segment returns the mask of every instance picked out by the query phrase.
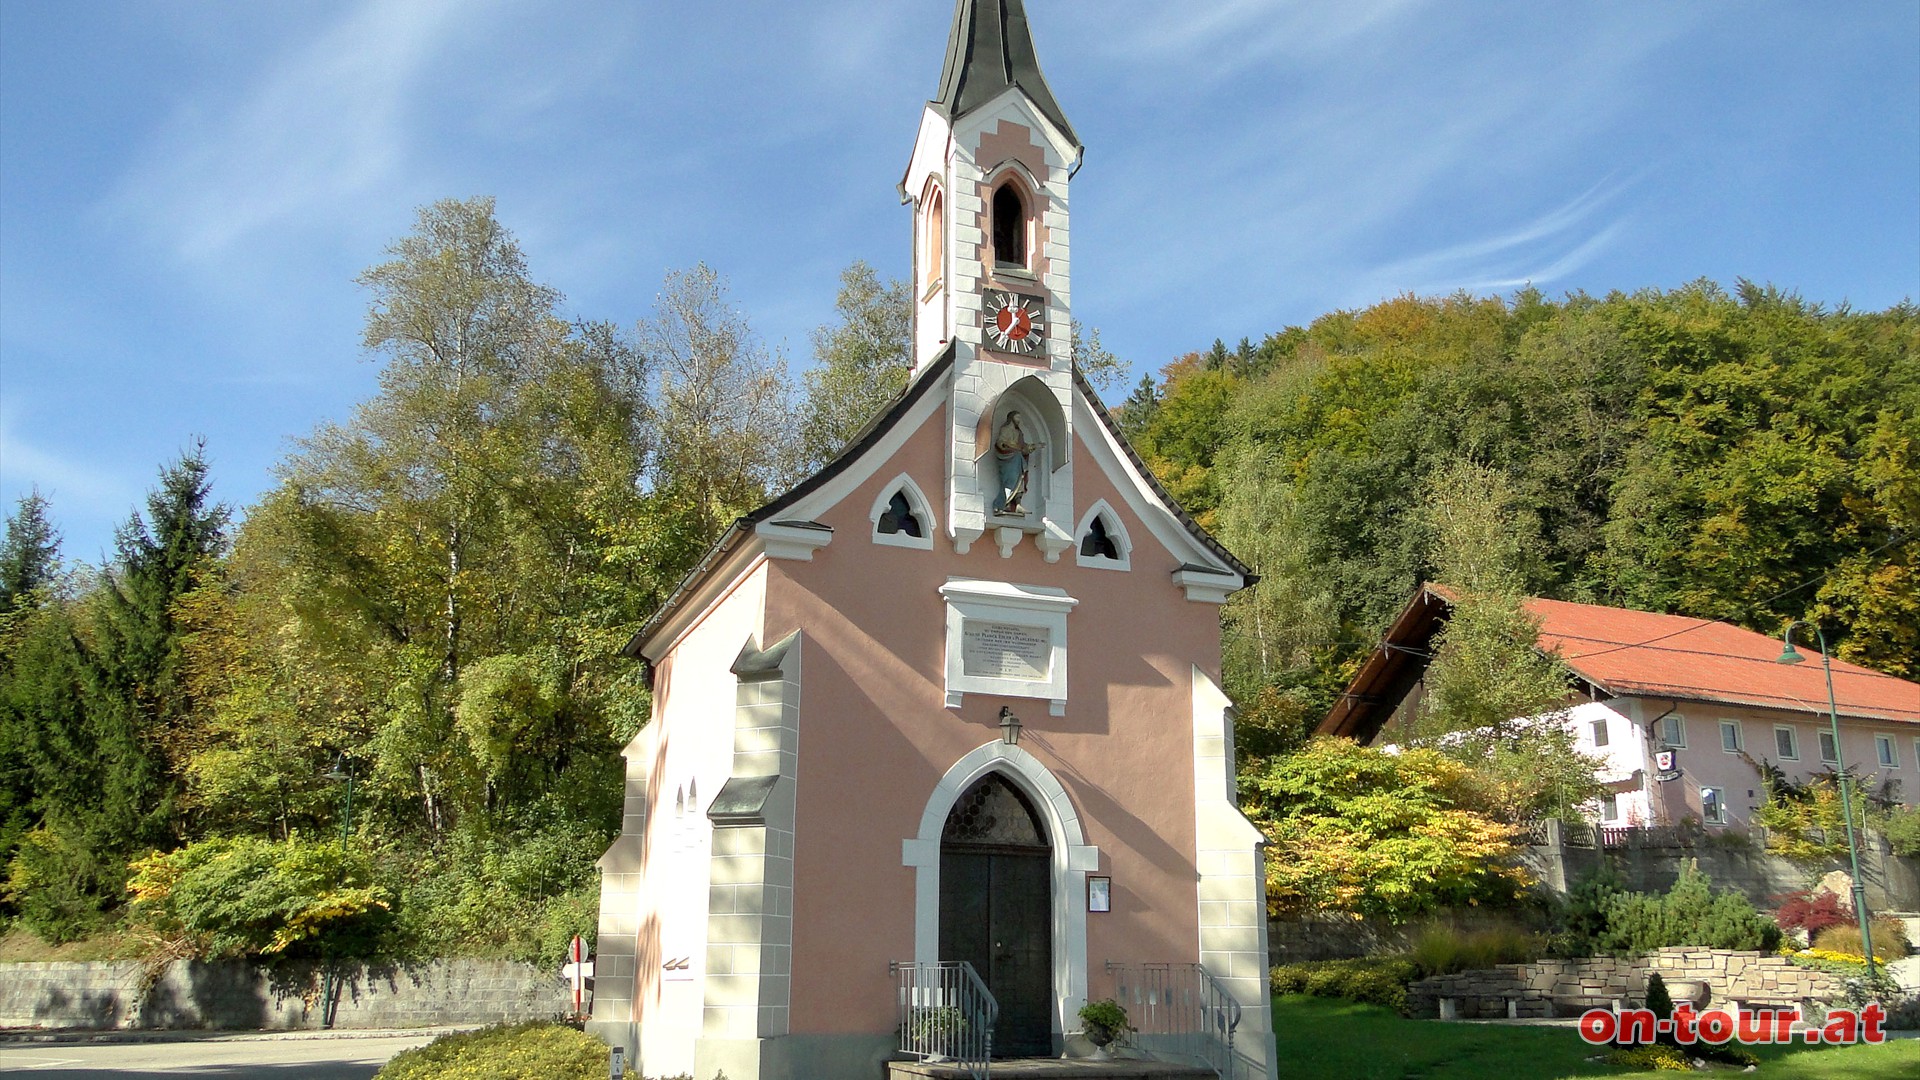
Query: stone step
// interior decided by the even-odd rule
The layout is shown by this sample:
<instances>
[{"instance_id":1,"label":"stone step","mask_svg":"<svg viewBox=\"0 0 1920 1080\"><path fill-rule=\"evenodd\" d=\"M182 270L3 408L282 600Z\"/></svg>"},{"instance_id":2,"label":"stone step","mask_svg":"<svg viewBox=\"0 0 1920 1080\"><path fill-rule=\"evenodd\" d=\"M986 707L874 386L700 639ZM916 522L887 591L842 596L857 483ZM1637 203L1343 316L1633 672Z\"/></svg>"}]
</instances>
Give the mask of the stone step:
<instances>
[{"instance_id":1,"label":"stone step","mask_svg":"<svg viewBox=\"0 0 1920 1080\"><path fill-rule=\"evenodd\" d=\"M990 1064L989 1075L997 1080L1218 1080L1214 1070L1196 1066L1136 1059L1092 1060L1081 1058L1028 1058L996 1060ZM970 1075L965 1068L949 1062L894 1061L888 1063L889 1079L924 1078L928 1080L966 1080Z\"/></svg>"}]
</instances>

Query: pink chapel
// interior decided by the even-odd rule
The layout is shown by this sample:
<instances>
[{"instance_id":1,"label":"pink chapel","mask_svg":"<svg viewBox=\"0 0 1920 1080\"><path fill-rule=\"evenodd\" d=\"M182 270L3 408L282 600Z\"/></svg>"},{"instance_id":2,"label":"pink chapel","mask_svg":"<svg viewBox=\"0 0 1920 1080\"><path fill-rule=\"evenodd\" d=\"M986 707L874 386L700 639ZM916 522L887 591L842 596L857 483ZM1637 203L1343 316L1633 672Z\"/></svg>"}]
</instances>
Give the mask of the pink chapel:
<instances>
[{"instance_id":1,"label":"pink chapel","mask_svg":"<svg viewBox=\"0 0 1920 1080\"><path fill-rule=\"evenodd\" d=\"M732 525L627 648L652 673L653 719L627 746L623 832L603 857L596 990L589 1030L622 1049L633 1074L760 1080L885 1077L889 1062L934 1061L979 1074L988 1059L1105 1055L1079 1011L1089 1001L1118 1000L1136 1031L1111 1052L1185 1063L1228 1078L1273 1076L1261 836L1235 805L1230 703L1221 689L1220 607L1252 575L1157 485L1070 361L1070 188L1083 148L1040 71L1021 0L958 0L937 97L926 104L900 192L914 209L914 366L908 388L822 471Z\"/></svg>"}]
</instances>

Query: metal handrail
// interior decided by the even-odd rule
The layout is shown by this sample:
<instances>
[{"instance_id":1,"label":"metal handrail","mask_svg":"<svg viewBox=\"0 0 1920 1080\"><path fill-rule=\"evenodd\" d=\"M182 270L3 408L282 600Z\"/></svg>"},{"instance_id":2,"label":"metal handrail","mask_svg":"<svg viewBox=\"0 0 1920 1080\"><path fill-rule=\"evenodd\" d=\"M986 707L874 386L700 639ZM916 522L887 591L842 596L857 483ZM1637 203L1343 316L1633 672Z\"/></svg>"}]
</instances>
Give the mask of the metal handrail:
<instances>
[{"instance_id":1,"label":"metal handrail","mask_svg":"<svg viewBox=\"0 0 1920 1080\"><path fill-rule=\"evenodd\" d=\"M998 1003L969 962L963 961L936 962L892 962L888 966L896 981L898 1051L931 1061L951 1061L967 1069L973 1080L985 1080L991 1055L993 1030L997 1021Z\"/></svg>"},{"instance_id":2,"label":"metal handrail","mask_svg":"<svg viewBox=\"0 0 1920 1080\"><path fill-rule=\"evenodd\" d=\"M1235 1033L1242 1017L1242 1007L1223 983L1199 964L1153 963L1108 963L1105 968L1113 982L1115 999L1128 1011L1128 1021L1136 1036L1145 1036L1143 1049L1171 1054L1211 1068L1223 1080L1233 1080L1236 1074Z\"/></svg>"}]
</instances>

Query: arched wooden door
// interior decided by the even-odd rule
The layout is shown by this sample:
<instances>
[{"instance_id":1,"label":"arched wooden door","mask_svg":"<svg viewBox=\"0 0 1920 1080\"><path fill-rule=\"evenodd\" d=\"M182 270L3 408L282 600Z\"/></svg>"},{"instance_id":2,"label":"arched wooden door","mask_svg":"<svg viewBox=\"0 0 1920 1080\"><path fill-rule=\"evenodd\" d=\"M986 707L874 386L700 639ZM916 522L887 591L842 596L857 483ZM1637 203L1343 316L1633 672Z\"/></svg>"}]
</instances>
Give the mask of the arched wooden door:
<instances>
[{"instance_id":1,"label":"arched wooden door","mask_svg":"<svg viewBox=\"0 0 1920 1080\"><path fill-rule=\"evenodd\" d=\"M949 814L942 837L940 892L940 959L969 961L997 999L1000 1011L992 1048L996 1057L1050 1056L1053 1051L1052 1029L1051 850L1044 826L1026 798L1002 776L990 773L963 793Z\"/></svg>"}]
</instances>

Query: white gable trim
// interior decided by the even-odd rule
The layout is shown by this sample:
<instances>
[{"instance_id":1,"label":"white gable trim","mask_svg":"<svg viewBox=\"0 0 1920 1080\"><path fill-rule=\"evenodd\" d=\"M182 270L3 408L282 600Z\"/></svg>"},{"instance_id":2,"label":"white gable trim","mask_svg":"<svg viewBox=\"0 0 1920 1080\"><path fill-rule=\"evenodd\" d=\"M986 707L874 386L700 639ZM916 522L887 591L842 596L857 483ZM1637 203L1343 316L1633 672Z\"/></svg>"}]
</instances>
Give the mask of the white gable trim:
<instances>
[{"instance_id":1,"label":"white gable trim","mask_svg":"<svg viewBox=\"0 0 1920 1080\"><path fill-rule=\"evenodd\" d=\"M1077 564L1084 567L1123 571L1130 570L1130 556L1133 544L1122 520L1105 499L1100 499L1093 504L1082 517L1074 532L1074 542ZM1118 560L1081 554L1081 547L1093 522L1103 516L1107 524L1109 537L1114 540L1119 556Z\"/></svg>"},{"instance_id":2,"label":"white gable trim","mask_svg":"<svg viewBox=\"0 0 1920 1080\"><path fill-rule=\"evenodd\" d=\"M932 535L938 523L924 494L908 473L903 472L880 490L869 511L870 535L873 542L882 545L930 551L933 547ZM904 494L911 510L920 520L925 536L915 537L902 533L882 533L879 529L879 520L887 510L893 496L896 492Z\"/></svg>"},{"instance_id":3,"label":"white gable trim","mask_svg":"<svg viewBox=\"0 0 1920 1080\"><path fill-rule=\"evenodd\" d=\"M910 409L886 430L859 458L846 464L838 473L819 488L798 500L780 515L784 518L817 520L867 483L898 454L912 436L944 407L948 395L939 387L928 387ZM943 380L951 378L949 374L941 376Z\"/></svg>"},{"instance_id":4,"label":"white gable trim","mask_svg":"<svg viewBox=\"0 0 1920 1080\"><path fill-rule=\"evenodd\" d=\"M1075 431L1081 435L1091 457L1109 477L1125 502L1156 540L1181 563L1208 568L1209 585L1231 591L1245 586L1244 579L1189 533L1186 527L1160 499L1092 409L1076 384L1073 397Z\"/></svg>"}]
</instances>

